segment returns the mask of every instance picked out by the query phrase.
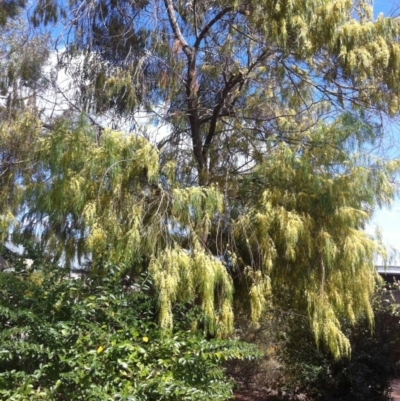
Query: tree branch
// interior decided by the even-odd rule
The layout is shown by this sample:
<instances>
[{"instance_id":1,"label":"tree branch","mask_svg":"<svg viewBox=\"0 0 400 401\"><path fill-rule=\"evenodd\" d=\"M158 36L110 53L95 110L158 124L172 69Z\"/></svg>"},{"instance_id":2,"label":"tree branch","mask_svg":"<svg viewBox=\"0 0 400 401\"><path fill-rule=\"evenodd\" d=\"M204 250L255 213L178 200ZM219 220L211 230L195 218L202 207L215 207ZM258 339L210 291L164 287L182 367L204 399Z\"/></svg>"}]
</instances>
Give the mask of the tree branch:
<instances>
[{"instance_id":1,"label":"tree branch","mask_svg":"<svg viewBox=\"0 0 400 401\"><path fill-rule=\"evenodd\" d=\"M197 50L200 45L201 42L215 23L219 21L224 15L232 11L236 11L241 14L245 16L247 16L250 14L249 11L245 10L243 6L241 6L237 8L233 6L229 6L231 7L227 7L219 12L204 28L200 33L200 34L197 38L193 48Z\"/></svg>"},{"instance_id":2,"label":"tree branch","mask_svg":"<svg viewBox=\"0 0 400 401\"><path fill-rule=\"evenodd\" d=\"M182 48L187 57L190 58L192 57L192 50L187 42L183 36L183 35L180 29L176 18L174 9L173 4L171 0L164 0L165 7L166 7L169 19L175 38L181 42L182 46Z\"/></svg>"},{"instance_id":3,"label":"tree branch","mask_svg":"<svg viewBox=\"0 0 400 401\"><path fill-rule=\"evenodd\" d=\"M213 118L213 114L210 114L205 116L199 120L199 125L201 125L209 121ZM232 114L233 113L228 110L224 110L226 111L222 111L219 113L219 117L226 117L232 115Z\"/></svg>"},{"instance_id":4,"label":"tree branch","mask_svg":"<svg viewBox=\"0 0 400 401\"><path fill-rule=\"evenodd\" d=\"M219 21L224 15L236 9L232 6L229 7L227 7L219 12L204 28L200 33L200 35L198 36L194 45L194 49L198 49L202 40L215 23Z\"/></svg>"},{"instance_id":5,"label":"tree branch","mask_svg":"<svg viewBox=\"0 0 400 401\"><path fill-rule=\"evenodd\" d=\"M232 77L227 81L223 90L219 101L215 107L211 118L210 127L206 138L204 143L202 152L204 157L206 154L215 134L216 127L217 121L220 115L220 112L231 90L239 83L243 81L243 74L239 73L238 75Z\"/></svg>"}]
</instances>

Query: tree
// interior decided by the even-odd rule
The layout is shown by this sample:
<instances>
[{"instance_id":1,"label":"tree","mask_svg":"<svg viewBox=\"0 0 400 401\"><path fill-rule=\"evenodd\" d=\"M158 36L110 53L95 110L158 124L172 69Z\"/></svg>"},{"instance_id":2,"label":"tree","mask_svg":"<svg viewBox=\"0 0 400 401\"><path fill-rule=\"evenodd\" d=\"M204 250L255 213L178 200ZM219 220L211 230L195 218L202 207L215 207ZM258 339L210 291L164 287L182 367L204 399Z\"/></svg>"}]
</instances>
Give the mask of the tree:
<instances>
[{"instance_id":1,"label":"tree","mask_svg":"<svg viewBox=\"0 0 400 401\"><path fill-rule=\"evenodd\" d=\"M27 216L17 235L39 238L45 252L68 265L86 255L95 269L104 269L109 263L126 266L126 272L151 272L160 301L160 324L165 329L172 329L172 305L178 301L201 306L205 317L201 327L223 336L233 328L233 300L240 300L241 307L250 306L253 319L259 319L267 302L280 305L282 291L292 294L288 306L307 312L316 341L324 340L336 357L349 351L349 343L340 328L341 315L353 322L364 309L372 320L369 298L374 288L373 254L381 248L361 230L376 206L390 201L393 196L392 176L398 168L398 162L382 162L363 153L363 146L371 143L383 132L376 122L380 115L396 116L398 112L398 21L381 16L374 21L369 1L295 1L283 0L239 3L227 1L161 2L99 1L72 2L70 6L40 1L31 21L37 25L64 17L72 31L63 62L78 84L77 98L71 100L74 107L86 110L87 121L102 117L108 111L133 121L144 110L155 118L153 122L166 128L165 136L154 145L139 135L130 136L109 131L96 133L88 128L84 118L51 124L49 133L35 127L28 165L35 167L13 191L23 189L13 213ZM2 124L3 135L10 132L11 121ZM8 206L14 197L10 194L4 201Z\"/></svg>"},{"instance_id":2,"label":"tree","mask_svg":"<svg viewBox=\"0 0 400 401\"><path fill-rule=\"evenodd\" d=\"M88 112L101 113L110 108L121 114L128 114L133 120L136 112L145 109L159 121L168 124L169 138L162 140L159 146L171 145L171 159L175 156L175 147L189 142L189 154L183 151L184 165L193 165L188 180L192 180L195 173L200 186L223 181L227 172L231 174L246 163L257 161L250 155L267 150L264 145L268 141L291 141L317 121L345 108L377 115L381 112L396 115L398 111L398 21L380 16L373 21L371 3L365 0L349 1L291 1L287 0L239 3L230 1L127 1L104 1L97 2L73 2L67 12L67 23L73 23L74 39L66 44L70 56L83 53L85 61L79 64L75 78L81 83L81 99ZM46 9L41 9L41 18L47 18Z\"/></svg>"},{"instance_id":3,"label":"tree","mask_svg":"<svg viewBox=\"0 0 400 401\"><path fill-rule=\"evenodd\" d=\"M48 61L49 53L49 45L50 41L49 36L40 32L33 32L24 19L20 9L15 8L21 12L10 13L9 19L0 25L0 111L2 119L6 119L15 116L15 114L24 110L29 109L33 112L40 113L37 97L45 91L48 87L47 82L43 76L43 70ZM13 2L5 2L11 4Z\"/></svg>"},{"instance_id":4,"label":"tree","mask_svg":"<svg viewBox=\"0 0 400 401\"><path fill-rule=\"evenodd\" d=\"M26 1L24 0L5 0L2 2L2 6L0 12L0 26L4 26L9 18L10 19L17 17L20 13L22 8L23 9L26 5Z\"/></svg>"},{"instance_id":5,"label":"tree","mask_svg":"<svg viewBox=\"0 0 400 401\"><path fill-rule=\"evenodd\" d=\"M364 316L353 326L343 322L352 347L351 358L345 357L338 360L333 359L328 350L323 346L317 348L313 339L306 321L303 317L292 315L286 321L285 339L279 353L285 367L286 385L292 390L296 389L313 399L321 401L327 401L339 399L345 401L349 400L384 401L391 399L391 382L395 376L396 354L398 347L398 329L393 307L384 296L381 290L377 290L373 303L375 319L375 326L373 334L368 319Z\"/></svg>"},{"instance_id":6,"label":"tree","mask_svg":"<svg viewBox=\"0 0 400 401\"><path fill-rule=\"evenodd\" d=\"M0 117L2 121L0 139L0 184L2 188L0 196L0 238L7 236L9 225L14 223L13 211L18 207L20 188L19 184L25 175L30 177L35 172L30 159L30 144L35 141L39 132L40 124L45 123L44 105L40 103L40 96L48 91L48 82L43 75L43 71L47 64L49 56L49 36L38 32L32 32L21 14L24 1L16 2L6 1L0 12ZM2 21L3 12L7 12L7 20ZM37 119L42 117L42 123ZM8 196L12 193L13 197Z\"/></svg>"},{"instance_id":7,"label":"tree","mask_svg":"<svg viewBox=\"0 0 400 401\"><path fill-rule=\"evenodd\" d=\"M398 168L398 161L384 163L374 159L376 168L369 167L366 156L350 152L351 142L365 143L373 134L370 126L345 115L331 125L321 125L309 135L310 146L271 145L269 157L262 161L248 174L219 188L182 185L169 164L160 165L160 153L145 138L108 131L98 138L84 122L72 129L66 122L55 127L51 135L40 137L31 146L32 162L40 166L34 177L26 177L20 202L25 218L19 234L24 238L33 238L38 231L43 251L69 264L89 257L93 270L105 272L108 265L125 266L125 272L136 278L144 270L153 275L155 290L159 292L161 326L168 330L172 328L172 307L176 301L200 306L204 314L203 327L209 332L225 335L233 329L232 291L243 307L250 306L253 320L258 320L269 302L307 312L316 338L327 342L336 356L349 351L349 342L340 330L339 316L345 316L353 323L363 310L373 319L369 299L373 292L375 272L373 261L374 252L384 252L362 229L375 205L390 201L394 189L390 182L391 176Z\"/></svg>"}]
</instances>

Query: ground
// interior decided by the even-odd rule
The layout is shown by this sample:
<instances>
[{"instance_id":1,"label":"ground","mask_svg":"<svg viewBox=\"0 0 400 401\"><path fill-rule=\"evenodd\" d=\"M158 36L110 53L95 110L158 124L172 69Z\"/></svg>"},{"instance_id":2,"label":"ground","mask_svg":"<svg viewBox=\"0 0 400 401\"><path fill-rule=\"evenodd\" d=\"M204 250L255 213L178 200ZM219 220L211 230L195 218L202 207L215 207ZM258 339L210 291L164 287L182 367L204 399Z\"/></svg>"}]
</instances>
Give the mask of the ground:
<instances>
[{"instance_id":1,"label":"ground","mask_svg":"<svg viewBox=\"0 0 400 401\"><path fill-rule=\"evenodd\" d=\"M265 395L261 394L256 394L253 392L247 392L249 393L243 392L239 392L241 393L235 393L235 401L266 401L268 400Z\"/></svg>"},{"instance_id":2,"label":"ground","mask_svg":"<svg viewBox=\"0 0 400 401\"><path fill-rule=\"evenodd\" d=\"M400 381L396 381L392 383L392 390L393 388L392 396L392 400L395 401L400 401Z\"/></svg>"},{"instance_id":3,"label":"ground","mask_svg":"<svg viewBox=\"0 0 400 401\"><path fill-rule=\"evenodd\" d=\"M235 393L235 401L267 401L271 400L272 401L272 399L266 395L261 393L251 392L238 392L240 393ZM392 401L400 401L400 380L397 380L392 383Z\"/></svg>"}]
</instances>

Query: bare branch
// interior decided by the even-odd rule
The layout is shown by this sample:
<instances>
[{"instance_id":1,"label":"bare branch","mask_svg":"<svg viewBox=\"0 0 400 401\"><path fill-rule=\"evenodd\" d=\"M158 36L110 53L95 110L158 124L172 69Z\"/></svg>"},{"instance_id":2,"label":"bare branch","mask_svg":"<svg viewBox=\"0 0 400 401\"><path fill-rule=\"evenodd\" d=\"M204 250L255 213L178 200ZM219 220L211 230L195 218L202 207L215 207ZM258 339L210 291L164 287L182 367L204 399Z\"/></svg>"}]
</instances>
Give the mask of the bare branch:
<instances>
[{"instance_id":1,"label":"bare branch","mask_svg":"<svg viewBox=\"0 0 400 401\"><path fill-rule=\"evenodd\" d=\"M198 36L194 45L194 49L198 49L202 40L207 34L214 24L220 20L224 15L234 10L235 9L232 5L231 7L227 7L219 12L204 28L200 33L200 35Z\"/></svg>"},{"instance_id":2,"label":"bare branch","mask_svg":"<svg viewBox=\"0 0 400 401\"><path fill-rule=\"evenodd\" d=\"M182 48L187 57L191 59L193 52L189 45L183 36L182 32L181 31L176 18L174 9L173 4L171 0L164 0L164 3L166 7L169 19L171 26L172 29L176 39L177 39L181 42L182 46Z\"/></svg>"},{"instance_id":3,"label":"bare branch","mask_svg":"<svg viewBox=\"0 0 400 401\"><path fill-rule=\"evenodd\" d=\"M231 77L226 84L222 92L221 97L219 101L214 109L211 119L209 131L205 140L203 148L203 156L206 154L215 134L216 126L219 115L222 108L230 92L238 83L242 82L244 74L240 73Z\"/></svg>"}]
</instances>

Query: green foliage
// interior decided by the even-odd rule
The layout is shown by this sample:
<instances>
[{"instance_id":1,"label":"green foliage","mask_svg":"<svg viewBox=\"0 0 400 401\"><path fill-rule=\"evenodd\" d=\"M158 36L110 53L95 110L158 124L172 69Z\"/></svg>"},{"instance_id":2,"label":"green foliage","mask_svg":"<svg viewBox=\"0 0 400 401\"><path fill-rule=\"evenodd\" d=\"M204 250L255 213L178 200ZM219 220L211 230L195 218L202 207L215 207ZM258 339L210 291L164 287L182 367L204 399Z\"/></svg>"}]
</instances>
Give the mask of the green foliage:
<instances>
[{"instance_id":1,"label":"green foliage","mask_svg":"<svg viewBox=\"0 0 400 401\"><path fill-rule=\"evenodd\" d=\"M353 327L348 324L344 324L346 334L350 340L352 352L350 357L346 357L335 360L324 345L316 346L308 326L304 318L292 315L287 324L286 339L282 344L281 357L285 365L286 383L289 389L305 393L315 401L332 401L336 400L347 401L390 401L390 387L391 381L395 375L395 353L398 349L399 344L398 327L398 319L394 318L391 307L382 298L380 290L374 304L375 324L373 332L367 319L364 315Z\"/></svg>"},{"instance_id":2,"label":"green foliage","mask_svg":"<svg viewBox=\"0 0 400 401\"><path fill-rule=\"evenodd\" d=\"M18 103L0 126L1 176L8 191L0 196L1 233L4 241L11 230L15 241L35 240L54 262L90 264L93 271L106 271L105 266L117 264L136 278L143 272L151 274L158 300L158 321L165 332L173 330L173 308L179 302L202 308L201 328L222 337L233 331L234 305L249 312L255 322L261 318L267 306L282 306L306 314L316 342L323 341L337 359L350 351L350 344L340 324L344 319L353 325L363 311L373 321L370 299L376 281L372 256L385 250L362 230L377 206L390 203L394 195L392 176L399 168L399 161L386 162L369 156L366 152L383 131L373 123L378 117L399 115L400 86L398 78L400 70L399 20L380 16L375 19L369 0L252 0L239 4L236 0L210 1L157 0L153 1L104 0L94 2L39 0L32 13L35 27L63 19L68 25L62 65L76 85L75 90L64 94L70 105L68 120L53 118L45 127L31 117L38 112L22 114L26 102L18 96L10 99ZM12 63L2 87L38 86L45 50ZM145 139L145 135L90 129L88 121L108 121L122 126L121 116L134 123L144 112L150 128L164 129L158 144ZM26 121L32 121L33 130L26 130ZM23 225L15 221L22 216ZM280 295L290 293L289 299Z\"/></svg>"},{"instance_id":3,"label":"green foliage","mask_svg":"<svg viewBox=\"0 0 400 401\"><path fill-rule=\"evenodd\" d=\"M155 313L156 305L155 298L149 295L148 284L144 279L130 287L125 287L109 273L109 278L72 279L63 271L58 268L21 268L14 272L0 273L0 397L4 400L139 400L226 400L230 398L233 383L225 376L222 362L233 359L251 359L258 356L257 350L248 344L221 340L208 340L188 330L189 320L179 313L179 329L169 336L162 335L156 323Z\"/></svg>"},{"instance_id":4,"label":"green foliage","mask_svg":"<svg viewBox=\"0 0 400 401\"><path fill-rule=\"evenodd\" d=\"M14 216L24 211L25 216L21 230L14 230L14 239L31 238L41 244L43 250L55 261L63 260L66 266L89 258L92 270L104 271L104 265L119 265L134 278L144 271L150 273L159 296L159 322L164 330L171 330L174 322L172 311L175 304L181 302L200 306L206 319L201 324L204 330L222 337L232 332L234 299L240 301L240 310L249 307L254 322L261 318L267 305L283 306L307 314L316 340L326 342L336 358L350 352L349 342L341 329L342 316L353 324L363 311L373 321L370 303L376 276L373 260L375 253L384 254L384 249L363 231L375 207L390 202L395 192L391 180L398 168L398 161L385 162L362 153L362 147L374 140L374 127L362 120L345 115L330 124L320 124L304 133L304 142L291 145L270 141L268 156L259 156L259 162L248 173L219 185L188 186L175 175L168 173L169 163L163 165L161 153L141 136L105 131L99 139L82 119L75 125L61 123L55 126L51 135L37 137L30 143L29 158L37 170L34 175L24 174L17 182L10 176L12 190L4 201ZM11 133L9 125L5 125L4 135ZM291 299L281 298L284 293L291 293Z\"/></svg>"},{"instance_id":5,"label":"green foliage","mask_svg":"<svg viewBox=\"0 0 400 401\"><path fill-rule=\"evenodd\" d=\"M8 19L11 19L17 17L25 6L27 1L23 0L4 0L1 5L0 14L0 27L5 25Z\"/></svg>"},{"instance_id":6,"label":"green foliage","mask_svg":"<svg viewBox=\"0 0 400 401\"><path fill-rule=\"evenodd\" d=\"M1 13L3 10L3 1L0 13L0 53L1 57L0 68L0 114L2 121L18 120L20 114L28 111L39 116L42 112L43 103L40 104L39 96L49 87L49 80L43 76L44 69L48 62L49 56L49 48L50 40L49 36L41 32L32 33L25 19L21 16L16 16L8 21L4 26L1 23Z\"/></svg>"},{"instance_id":7,"label":"green foliage","mask_svg":"<svg viewBox=\"0 0 400 401\"><path fill-rule=\"evenodd\" d=\"M7 121L3 121L0 127L0 184L3 189L0 194L0 238L2 242L8 237L10 227L17 226L17 220L16 216L20 207L23 194L23 190L20 184L26 180L32 180L33 169L31 167L34 162L34 156L32 153L32 147L36 145L40 132L40 125L38 120L30 113L20 113L15 120Z\"/></svg>"},{"instance_id":8,"label":"green foliage","mask_svg":"<svg viewBox=\"0 0 400 401\"><path fill-rule=\"evenodd\" d=\"M143 271L149 271L153 276L154 284L160 295L160 324L165 329L172 329L172 307L175 302L197 303L198 297L206 317L206 330L221 336L231 332L233 327L232 298L233 289L231 278L219 257L208 252L200 245L205 231L209 230L212 221L222 210L222 196L216 187L202 187L181 188L177 182L167 182L159 168L159 153L147 140L138 136L109 131L104 133L98 142L91 129L82 122L74 129L63 123L56 127L50 136L37 138L31 144L30 155L37 161L38 171L33 177L26 177L19 206L14 212L26 211L22 230L15 230L14 239L19 240L25 237L35 238L55 261L63 260L67 268L76 260L81 261L88 257L93 270L104 269L104 264L119 265L135 277ZM37 222L45 220L39 236L36 236ZM20 182L13 188L16 196L21 186Z\"/></svg>"},{"instance_id":9,"label":"green foliage","mask_svg":"<svg viewBox=\"0 0 400 401\"><path fill-rule=\"evenodd\" d=\"M78 85L79 98L77 102L86 112L123 116L137 123L136 117L144 110L160 124L168 124L168 140L159 141L170 150L170 159L179 159L190 172L185 178L190 182L196 172L200 185L224 179L226 172L235 169L237 163L255 161L251 150L266 151L262 145L272 137L288 141L316 123L346 110L357 113L361 110L375 116L382 114L394 116L399 113L400 86L397 79L400 67L399 20L374 15L372 2L368 0L261 0L250 0L241 3L235 0L210 1L158 0L151 2L144 0L105 0L83 3L75 0L61 6L60 11L73 33L66 40L65 61ZM38 15L45 24L57 8L57 0L38 3Z\"/></svg>"},{"instance_id":10,"label":"green foliage","mask_svg":"<svg viewBox=\"0 0 400 401\"><path fill-rule=\"evenodd\" d=\"M242 199L248 199L247 205L253 206L243 211L234 223L236 238L235 246L240 247L236 257L249 266L248 271L253 285L251 292L252 310L256 318L261 315L269 299L266 294L272 296L272 302L285 308L294 309L308 314L316 342L323 341L336 357L349 352L350 344L340 328L343 315L352 324L364 312L373 320L370 298L374 291L376 275L373 258L375 253L381 253L384 257L384 249L362 230L368 221L375 206L390 202L394 189L389 183L392 175L398 168L398 160L384 163L378 159L369 160L367 155L351 151L351 145L368 141L371 134L370 127L346 115L329 126L323 125L308 135L313 146L283 144L272 148L269 156L259 162L253 173L243 184ZM370 168L372 163L383 168Z\"/></svg>"}]
</instances>

